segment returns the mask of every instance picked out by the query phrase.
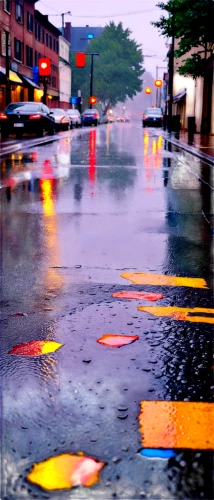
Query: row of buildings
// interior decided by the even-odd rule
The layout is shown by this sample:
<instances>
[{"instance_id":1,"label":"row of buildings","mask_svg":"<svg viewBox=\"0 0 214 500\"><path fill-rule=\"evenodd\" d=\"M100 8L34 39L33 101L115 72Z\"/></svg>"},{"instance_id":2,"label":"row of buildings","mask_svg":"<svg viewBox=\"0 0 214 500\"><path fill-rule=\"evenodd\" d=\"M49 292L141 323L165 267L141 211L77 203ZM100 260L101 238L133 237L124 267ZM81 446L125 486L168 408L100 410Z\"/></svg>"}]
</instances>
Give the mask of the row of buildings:
<instances>
[{"instance_id":1,"label":"row of buildings","mask_svg":"<svg viewBox=\"0 0 214 500\"><path fill-rule=\"evenodd\" d=\"M194 79L190 76L184 76L179 74L178 69L184 60L184 56L174 59L173 86L173 107L172 112L174 119L174 131L179 123L180 123L181 130L186 131L195 132L208 135L214 135L214 54L210 55L208 54L206 61L206 70L204 76ZM163 78L165 85L165 99L167 99L168 86L169 82L169 73L165 73ZM194 47L190 52L186 54L186 58L190 57L195 52ZM175 49L178 49L179 40L175 39ZM169 60L171 56L171 45L168 54Z\"/></svg>"},{"instance_id":2,"label":"row of buildings","mask_svg":"<svg viewBox=\"0 0 214 500\"><path fill-rule=\"evenodd\" d=\"M9 98L10 102L19 101L41 101L43 94L43 87L38 80L38 59L43 56L51 59L51 75L49 84L47 90L47 104L51 107L70 107L71 87L71 68L69 62L69 51L70 45L69 41L64 38L61 31L49 22L48 16L41 14L35 7L37 0L0 0L0 110L5 109L7 97L6 84L6 72L7 64L9 68L10 93Z\"/></svg>"}]
</instances>

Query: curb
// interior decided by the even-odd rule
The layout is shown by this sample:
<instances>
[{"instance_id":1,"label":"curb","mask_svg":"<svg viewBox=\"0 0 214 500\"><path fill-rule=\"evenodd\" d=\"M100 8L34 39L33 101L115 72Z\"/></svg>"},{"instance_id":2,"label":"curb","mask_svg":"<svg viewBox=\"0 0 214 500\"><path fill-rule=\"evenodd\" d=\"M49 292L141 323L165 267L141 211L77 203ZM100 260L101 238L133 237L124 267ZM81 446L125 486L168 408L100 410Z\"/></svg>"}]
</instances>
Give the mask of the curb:
<instances>
[{"instance_id":1,"label":"curb","mask_svg":"<svg viewBox=\"0 0 214 500\"><path fill-rule=\"evenodd\" d=\"M214 157L211 156L201 151L178 140L174 138L172 138L163 132L162 133L164 139L176 146L197 157L213 166L214 166Z\"/></svg>"}]
</instances>

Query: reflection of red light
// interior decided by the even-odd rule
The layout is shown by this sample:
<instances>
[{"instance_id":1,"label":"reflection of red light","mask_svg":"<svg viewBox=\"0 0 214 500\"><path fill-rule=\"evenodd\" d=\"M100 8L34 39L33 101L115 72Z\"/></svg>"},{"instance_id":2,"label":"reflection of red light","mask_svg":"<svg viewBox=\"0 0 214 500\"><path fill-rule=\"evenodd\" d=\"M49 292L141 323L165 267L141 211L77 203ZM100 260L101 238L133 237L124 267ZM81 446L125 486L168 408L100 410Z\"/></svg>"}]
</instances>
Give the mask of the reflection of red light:
<instances>
[{"instance_id":1,"label":"reflection of red light","mask_svg":"<svg viewBox=\"0 0 214 500\"><path fill-rule=\"evenodd\" d=\"M37 161L37 152L33 152L32 155L32 161L35 162Z\"/></svg>"},{"instance_id":2,"label":"reflection of red light","mask_svg":"<svg viewBox=\"0 0 214 500\"><path fill-rule=\"evenodd\" d=\"M90 182L91 182L93 185L95 181L96 169L96 130L91 130L89 136L89 170L88 170Z\"/></svg>"},{"instance_id":3,"label":"reflection of red light","mask_svg":"<svg viewBox=\"0 0 214 500\"><path fill-rule=\"evenodd\" d=\"M43 162L43 173L42 177L47 179L48 178L52 178L53 176L53 171L50 160L49 161L48 159Z\"/></svg>"}]
</instances>

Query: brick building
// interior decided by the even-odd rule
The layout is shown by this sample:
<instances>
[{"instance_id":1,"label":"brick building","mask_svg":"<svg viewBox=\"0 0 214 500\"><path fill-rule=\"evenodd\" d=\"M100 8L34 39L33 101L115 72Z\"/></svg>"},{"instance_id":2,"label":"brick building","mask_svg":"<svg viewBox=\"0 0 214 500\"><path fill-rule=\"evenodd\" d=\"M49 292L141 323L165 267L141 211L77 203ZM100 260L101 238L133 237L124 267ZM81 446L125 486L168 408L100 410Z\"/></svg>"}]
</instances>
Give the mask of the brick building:
<instances>
[{"instance_id":1,"label":"brick building","mask_svg":"<svg viewBox=\"0 0 214 500\"><path fill-rule=\"evenodd\" d=\"M9 64L9 80L10 84L9 95L9 102L31 100L40 101L43 94L42 85L34 82L33 75L33 68L37 66L39 57L49 57L51 60L51 74L50 83L47 90L47 104L51 107L57 107L59 99L59 39L60 31L48 21L48 16L42 15L39 11L35 10L35 4L37 0L0 0L0 110L4 110L6 103L6 72L7 60ZM7 32L8 34L8 51L6 43Z\"/></svg>"}]
</instances>

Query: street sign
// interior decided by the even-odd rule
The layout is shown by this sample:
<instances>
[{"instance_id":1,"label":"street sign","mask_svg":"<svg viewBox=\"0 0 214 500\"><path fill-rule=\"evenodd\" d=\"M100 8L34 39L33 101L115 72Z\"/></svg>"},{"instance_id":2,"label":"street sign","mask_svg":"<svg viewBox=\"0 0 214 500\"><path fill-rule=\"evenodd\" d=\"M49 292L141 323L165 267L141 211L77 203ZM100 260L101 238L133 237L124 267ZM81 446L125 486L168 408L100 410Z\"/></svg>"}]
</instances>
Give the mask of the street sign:
<instances>
[{"instance_id":1,"label":"street sign","mask_svg":"<svg viewBox=\"0 0 214 500\"><path fill-rule=\"evenodd\" d=\"M75 105L79 105L81 102L81 97L71 97L70 99L70 103Z\"/></svg>"}]
</instances>

